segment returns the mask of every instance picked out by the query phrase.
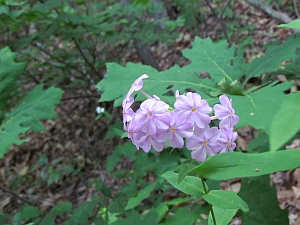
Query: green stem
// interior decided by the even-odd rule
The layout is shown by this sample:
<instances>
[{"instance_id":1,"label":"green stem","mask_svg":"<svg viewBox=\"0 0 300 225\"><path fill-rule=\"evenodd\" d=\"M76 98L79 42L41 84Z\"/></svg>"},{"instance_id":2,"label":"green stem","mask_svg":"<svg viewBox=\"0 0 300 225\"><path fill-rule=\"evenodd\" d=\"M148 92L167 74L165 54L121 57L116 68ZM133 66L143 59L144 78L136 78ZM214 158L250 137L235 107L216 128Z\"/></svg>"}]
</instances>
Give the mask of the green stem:
<instances>
[{"instance_id":1,"label":"green stem","mask_svg":"<svg viewBox=\"0 0 300 225\"><path fill-rule=\"evenodd\" d=\"M211 204L208 203L210 208L211 213L213 221L213 224L216 225L217 225L213 209ZM205 182L203 178L201 176L202 186L203 184L203 189L205 194L208 194L208 190L207 190Z\"/></svg>"}]
</instances>

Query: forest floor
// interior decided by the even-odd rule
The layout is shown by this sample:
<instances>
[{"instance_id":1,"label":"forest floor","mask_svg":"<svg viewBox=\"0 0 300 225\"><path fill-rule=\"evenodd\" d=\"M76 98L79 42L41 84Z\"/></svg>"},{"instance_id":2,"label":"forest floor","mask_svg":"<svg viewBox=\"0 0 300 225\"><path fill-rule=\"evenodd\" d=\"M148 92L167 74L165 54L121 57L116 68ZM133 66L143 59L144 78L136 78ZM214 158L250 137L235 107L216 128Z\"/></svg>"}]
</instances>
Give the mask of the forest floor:
<instances>
[{"instance_id":1,"label":"forest floor","mask_svg":"<svg viewBox=\"0 0 300 225\"><path fill-rule=\"evenodd\" d=\"M56 109L58 118L44 122L46 130L40 133L30 132L25 135L27 143L21 146L12 146L9 153L0 160L0 212L14 213L19 209L22 203L33 199L33 204L45 210L59 202L70 201L75 205L88 200L96 191L94 187L89 187L88 183L95 178L99 179L115 190L126 181L112 177L105 171L106 160L116 146L123 141L116 138L105 138L109 127L112 122L121 121L121 109L112 107L111 103L98 103L99 97L87 98L72 98L75 94L65 91L62 102ZM251 6L245 1L236 1L233 8L236 15L242 15L238 21L227 21L239 27L250 25L254 26L252 30L231 28L232 36L231 40L232 44L237 40L245 39L252 34L253 40L247 43L248 47L245 53L245 61L249 61L255 56L263 55L263 46L271 41L284 40L290 35L291 31L275 28L281 22L267 15L263 12ZM276 185L279 204L280 208L289 210L290 225L300 225L300 168L291 171L279 172L271 175L273 185ZM188 31L182 28L180 37L169 46L157 43L153 45L152 49L161 69L165 70L176 64L183 66L189 62L181 56L181 50L191 47L191 43L196 35L194 30ZM208 16L205 24L199 25L199 33L201 38L211 37L215 41L222 32L221 23L216 17ZM80 171L64 174L57 182L47 185L48 180L47 171L61 169L70 164L75 165ZM239 130L238 146L247 151L247 145L254 137L256 132L253 128L247 127ZM103 117L95 121L97 105L103 107L114 116L111 120ZM222 183L222 188L237 191L240 185L239 180ZM123 58L123 62L139 62L138 55L132 50ZM130 168L130 163L125 161L117 166L122 169ZM87 92L92 96L98 94L94 85ZM300 148L300 141L296 139L290 148ZM75 96L82 96L87 94L82 90L78 90ZM43 161L48 163L43 167L38 167L37 162ZM231 224L236 225L240 224L239 219L234 219ZM289 14L294 12L285 12Z\"/></svg>"}]
</instances>

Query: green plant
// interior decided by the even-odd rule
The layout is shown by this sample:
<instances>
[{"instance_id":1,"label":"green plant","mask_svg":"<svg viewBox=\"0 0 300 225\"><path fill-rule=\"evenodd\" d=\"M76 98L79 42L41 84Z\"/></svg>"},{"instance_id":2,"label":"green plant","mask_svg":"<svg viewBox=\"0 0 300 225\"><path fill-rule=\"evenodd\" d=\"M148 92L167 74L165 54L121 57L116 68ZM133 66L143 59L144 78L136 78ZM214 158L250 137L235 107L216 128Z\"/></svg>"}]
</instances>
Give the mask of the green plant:
<instances>
[{"instance_id":1,"label":"green plant","mask_svg":"<svg viewBox=\"0 0 300 225\"><path fill-rule=\"evenodd\" d=\"M230 96L233 102L236 113L240 117L240 121L236 126L241 127L248 125L263 131L268 135L270 146L264 146L264 153L254 154L249 154L238 152L221 154L213 156L199 164L189 160L183 162L181 167L173 167L177 173L169 171L161 175L176 188L185 194L204 199L211 205L208 224L227 224L240 208L244 212L243 221L247 224L262 224L266 221L270 224L286 224L288 220L286 211L280 210L276 203L275 190L268 185L270 179L264 175L279 171L289 170L299 167L299 150L290 151L284 150L278 151L300 128L298 123L290 124L286 131L281 128L288 123L287 118L297 121L299 108L299 93L284 94L284 92L295 84L291 82L280 83L269 81L245 90L245 85L251 77L260 77L264 72L269 78L280 69L280 65L283 61L296 59L300 47L299 43L300 35L294 35L282 44L269 46L264 56L253 60L248 64L244 64L240 55L235 55L236 47L229 47L226 41L214 43L209 39L196 38L191 49L183 50L183 55L191 61L189 65L182 67L175 66L161 73L150 67L129 63L124 67L113 63L107 64L109 74L96 86L103 93L99 101L115 101L116 106L120 105L133 81L143 74L148 74L149 78L145 80L143 91L159 96L161 100L173 106L175 99L170 96L170 91L174 93L178 89L182 94L186 89L195 91L212 104L216 102L216 97L224 93ZM271 200L274 207L271 211L278 212L278 216L269 218L266 207L257 207L249 211L248 204L253 208L255 203L247 198L254 186L261 187L270 190L272 194L268 195L268 200L262 200L262 205L269 204ZM239 195L235 193L219 190L209 190L205 184L211 180L225 180L242 177L242 189ZM147 215L154 218L157 224L167 224L168 218L158 217L150 211ZM128 147L120 146L122 154L128 155L130 143ZM139 93L135 96L137 101L144 100L145 96ZM205 72L209 74L209 78L201 79L198 75ZM120 219L120 221L133 221L133 215L126 214L128 220ZM150 192L145 193L141 190L139 196L148 197ZM193 223L198 220L191 216ZM199 176L186 176L190 173ZM289 68L289 64L282 69ZM160 208L155 208L158 213ZM288 114L288 118L282 114ZM135 147L131 146L133 152ZM245 197L244 201L240 197Z\"/></svg>"}]
</instances>

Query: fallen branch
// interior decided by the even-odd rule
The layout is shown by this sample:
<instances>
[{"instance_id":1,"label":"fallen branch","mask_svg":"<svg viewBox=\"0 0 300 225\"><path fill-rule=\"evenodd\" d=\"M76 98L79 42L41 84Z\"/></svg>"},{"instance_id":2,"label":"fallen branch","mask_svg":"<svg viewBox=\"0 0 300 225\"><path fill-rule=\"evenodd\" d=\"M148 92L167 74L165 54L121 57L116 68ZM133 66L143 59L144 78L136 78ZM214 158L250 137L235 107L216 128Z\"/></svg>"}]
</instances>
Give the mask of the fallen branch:
<instances>
[{"instance_id":1,"label":"fallen branch","mask_svg":"<svg viewBox=\"0 0 300 225\"><path fill-rule=\"evenodd\" d=\"M246 0L249 4L261 10L266 13L273 18L274 18L284 23L288 23L292 21L294 20L291 18L285 13L278 11L275 10L271 8L266 5L261 1L257 0Z\"/></svg>"}]
</instances>

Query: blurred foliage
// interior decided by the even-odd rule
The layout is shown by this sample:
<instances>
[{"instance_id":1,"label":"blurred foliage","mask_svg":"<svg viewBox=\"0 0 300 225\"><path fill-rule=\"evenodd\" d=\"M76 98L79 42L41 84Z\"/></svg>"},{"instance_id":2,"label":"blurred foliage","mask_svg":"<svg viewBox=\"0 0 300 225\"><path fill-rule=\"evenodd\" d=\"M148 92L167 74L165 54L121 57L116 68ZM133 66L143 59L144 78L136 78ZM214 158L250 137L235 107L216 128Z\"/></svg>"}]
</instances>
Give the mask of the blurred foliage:
<instances>
[{"instance_id":1,"label":"blurred foliage","mask_svg":"<svg viewBox=\"0 0 300 225\"><path fill-rule=\"evenodd\" d=\"M47 86L54 84L62 84L68 87L80 87L87 88L97 80L101 79L104 75L102 70L106 61L120 61L124 53L124 49L133 48L132 38L141 43L151 44L157 41L169 43L179 35L173 32L176 27L183 25L183 21L181 17L174 21L164 18L155 20L155 12L162 8L162 4L154 4L150 1L141 2L137 1L132 4L125 6L116 1L98 1L94 0L84 1L63 1L59 0L37 1L12 1L2 0L0 4L0 32L4 34L1 40L1 46L11 46L12 50L19 53L20 60L29 62L26 72L27 77L31 78L33 82L43 83Z\"/></svg>"}]
</instances>

